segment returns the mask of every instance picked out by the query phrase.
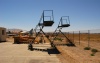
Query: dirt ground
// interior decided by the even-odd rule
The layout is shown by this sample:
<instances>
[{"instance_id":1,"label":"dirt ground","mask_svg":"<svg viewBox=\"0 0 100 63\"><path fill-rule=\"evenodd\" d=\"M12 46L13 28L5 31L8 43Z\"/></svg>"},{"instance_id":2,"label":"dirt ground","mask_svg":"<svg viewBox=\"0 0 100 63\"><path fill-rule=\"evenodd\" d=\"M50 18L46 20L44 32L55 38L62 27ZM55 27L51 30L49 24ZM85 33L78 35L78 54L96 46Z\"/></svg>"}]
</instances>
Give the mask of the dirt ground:
<instances>
[{"instance_id":1,"label":"dirt ground","mask_svg":"<svg viewBox=\"0 0 100 63\"><path fill-rule=\"evenodd\" d=\"M57 49L62 53L58 55L59 59L63 62L61 63L68 63L66 62L73 63L100 63L100 44L98 43L95 44L91 42L90 47L91 45L91 49L89 50L84 50L85 47L87 47L87 42L81 41L81 42L80 46L78 42L75 43L75 46L67 46L65 45L61 46L63 45L59 45L55 46L57 47ZM95 53L94 56L91 56L92 52L91 51L92 49L96 49L99 51Z\"/></svg>"},{"instance_id":2,"label":"dirt ground","mask_svg":"<svg viewBox=\"0 0 100 63\"><path fill-rule=\"evenodd\" d=\"M61 53L62 54L58 55L59 59L62 60L63 59L62 63L68 62L71 63L100 63L100 51L95 54L95 56L91 56L92 53L91 50L84 50L84 48L79 46L73 47L61 46L57 46L57 47Z\"/></svg>"},{"instance_id":3,"label":"dirt ground","mask_svg":"<svg viewBox=\"0 0 100 63\"><path fill-rule=\"evenodd\" d=\"M8 46L6 46L2 48L2 46L0 46L1 49L0 49L1 50L0 53L1 55L0 56L1 56L1 58L3 58L4 57L5 59L2 60L2 59L0 61L3 61L6 60L6 62L3 63L6 63L8 61L7 56L9 56L10 59L16 57L16 58L20 58L15 60L14 59L10 61L16 61L18 60L21 61L21 60L28 60L29 61L29 59L28 58L30 58L31 60L30 60L30 63L34 63L34 60L36 63L45 63L43 62L44 61L46 60L47 62L46 63L100 63L100 43L97 42L95 43L95 42L92 42L90 43L91 48L93 49L94 48L98 50L98 52L95 53L95 56L91 56L92 53L91 50L84 50L84 47L87 47L87 42L81 41L81 44L79 45L79 42L75 42L75 46L67 46L67 45L65 45L65 43L61 42L57 45L56 46L59 52L60 52L60 54L56 54L54 55L54 54L50 56L47 54L47 52L39 53L37 51L36 53L38 53L38 54L34 54L35 52L29 52L29 57L28 54L25 53L24 55L21 51L24 51L25 52L25 50L24 50L27 47L25 44L20 44L20 45L13 45L12 43L13 43L13 39L12 38L9 38L9 39L7 38L7 41L8 41L7 43L4 44ZM18 52L17 50L15 51L15 50L14 51L11 51L12 53L16 53L17 55L12 54L10 52L8 53L9 55L6 55L7 51L11 50L12 49L13 50L13 48L9 49L10 46L12 46L15 47L16 46L16 47L19 47L19 49L24 46L25 48L22 48L21 51L19 53L16 53L16 51ZM5 47L8 48L8 50L6 51L5 50L2 50L4 48L5 49ZM20 54L19 54L21 52L21 55L23 55L21 57L17 57L18 56L18 54L20 55ZM28 57L27 59L23 58L22 57L25 57L25 56ZM41 57L44 57L42 58L43 61L39 62L41 60ZM34 57L33 57L34 59L32 59L32 56L31 56L33 54ZM25 62L22 61L21 63L25 63ZM56 59L56 61L52 59ZM60 43L63 43L62 45ZM39 46L39 45L36 45L36 46ZM42 46L42 49L44 46ZM3 52L6 52L6 53L3 53ZM0 45L4 43L2 43ZM1 53L3 53L2 55ZM38 58L37 60L36 58ZM32 62L31 60L33 60ZM18 63L20 63L19 61ZM9 45L9 48L8 45ZM12 56L14 56L12 57ZM42 56L40 57L40 56ZM45 58L43 59L43 58ZM2 63L0 62L0 63ZM28 63L26 62L26 63ZM9 44L10 44L10 45ZM11 56L10 56L11 55ZM52 56L52 57L51 57ZM51 58L51 59L50 58ZM17 62L16 62L17 63Z\"/></svg>"},{"instance_id":4,"label":"dirt ground","mask_svg":"<svg viewBox=\"0 0 100 63\"><path fill-rule=\"evenodd\" d=\"M0 63L61 63L57 56L57 54L52 54L47 50L50 50L51 46L49 43L41 44L34 44L33 46L34 50L32 51L28 50L28 44L13 44L13 38L7 38L7 42L1 42L0 45Z\"/></svg>"}]
</instances>

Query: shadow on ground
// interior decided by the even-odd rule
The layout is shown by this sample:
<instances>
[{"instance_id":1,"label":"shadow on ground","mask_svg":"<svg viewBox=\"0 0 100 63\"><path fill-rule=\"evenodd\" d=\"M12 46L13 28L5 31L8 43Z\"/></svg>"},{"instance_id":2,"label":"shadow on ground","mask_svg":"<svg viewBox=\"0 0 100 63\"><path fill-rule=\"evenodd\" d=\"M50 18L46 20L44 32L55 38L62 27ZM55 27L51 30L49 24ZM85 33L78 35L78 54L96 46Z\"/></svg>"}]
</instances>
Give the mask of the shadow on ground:
<instances>
[{"instance_id":1,"label":"shadow on ground","mask_svg":"<svg viewBox=\"0 0 100 63\"><path fill-rule=\"evenodd\" d=\"M60 54L59 50L56 48L52 48L54 49L47 49L48 54Z\"/></svg>"},{"instance_id":2,"label":"shadow on ground","mask_svg":"<svg viewBox=\"0 0 100 63\"><path fill-rule=\"evenodd\" d=\"M55 44L55 46L69 46L76 47L75 44Z\"/></svg>"},{"instance_id":3,"label":"shadow on ground","mask_svg":"<svg viewBox=\"0 0 100 63\"><path fill-rule=\"evenodd\" d=\"M60 53L57 48L44 49L34 48L30 51L37 51L48 52L48 54L60 54Z\"/></svg>"}]
</instances>

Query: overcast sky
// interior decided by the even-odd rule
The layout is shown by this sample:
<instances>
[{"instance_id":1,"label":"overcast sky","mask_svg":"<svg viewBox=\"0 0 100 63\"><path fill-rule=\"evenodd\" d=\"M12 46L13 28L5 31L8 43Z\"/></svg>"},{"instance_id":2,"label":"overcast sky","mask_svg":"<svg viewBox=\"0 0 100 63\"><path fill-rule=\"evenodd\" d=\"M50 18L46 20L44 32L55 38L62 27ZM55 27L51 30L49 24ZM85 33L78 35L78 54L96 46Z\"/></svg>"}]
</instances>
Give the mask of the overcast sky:
<instances>
[{"instance_id":1,"label":"overcast sky","mask_svg":"<svg viewBox=\"0 0 100 63\"><path fill-rule=\"evenodd\" d=\"M61 16L69 16L70 20L70 24L71 26L67 28L64 28L63 31L68 31L81 30L96 29L100 29L100 0L0 0L0 27L12 28L16 28L25 30L29 30L28 31L33 28L33 30L38 23L42 14L43 10L53 10L54 14L54 20L55 22L52 27L48 27L44 28L44 31L54 31L56 28L60 20Z\"/></svg>"}]
</instances>

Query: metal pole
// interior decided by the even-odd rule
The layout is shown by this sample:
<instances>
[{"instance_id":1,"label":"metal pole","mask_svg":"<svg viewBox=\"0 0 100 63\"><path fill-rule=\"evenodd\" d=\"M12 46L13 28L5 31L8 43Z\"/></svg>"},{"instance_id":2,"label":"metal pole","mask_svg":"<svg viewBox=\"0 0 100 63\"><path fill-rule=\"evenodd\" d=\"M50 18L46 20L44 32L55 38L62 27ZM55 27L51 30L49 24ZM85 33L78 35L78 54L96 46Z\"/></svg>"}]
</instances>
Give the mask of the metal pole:
<instances>
[{"instance_id":1,"label":"metal pole","mask_svg":"<svg viewBox=\"0 0 100 63\"><path fill-rule=\"evenodd\" d=\"M80 30L79 32L79 46L80 44Z\"/></svg>"},{"instance_id":2,"label":"metal pole","mask_svg":"<svg viewBox=\"0 0 100 63\"><path fill-rule=\"evenodd\" d=\"M69 31L68 33L68 39L69 37Z\"/></svg>"},{"instance_id":3,"label":"metal pole","mask_svg":"<svg viewBox=\"0 0 100 63\"><path fill-rule=\"evenodd\" d=\"M73 32L73 43L74 41L74 30Z\"/></svg>"},{"instance_id":4,"label":"metal pole","mask_svg":"<svg viewBox=\"0 0 100 63\"><path fill-rule=\"evenodd\" d=\"M68 18L69 23L70 25L69 15Z\"/></svg>"},{"instance_id":5,"label":"metal pole","mask_svg":"<svg viewBox=\"0 0 100 63\"><path fill-rule=\"evenodd\" d=\"M53 9L52 11L52 14L53 22L54 20Z\"/></svg>"},{"instance_id":6,"label":"metal pole","mask_svg":"<svg viewBox=\"0 0 100 63\"><path fill-rule=\"evenodd\" d=\"M61 16L61 27L63 25L63 21Z\"/></svg>"},{"instance_id":7,"label":"metal pole","mask_svg":"<svg viewBox=\"0 0 100 63\"><path fill-rule=\"evenodd\" d=\"M43 12L43 24L44 22L44 10Z\"/></svg>"},{"instance_id":8,"label":"metal pole","mask_svg":"<svg viewBox=\"0 0 100 63\"><path fill-rule=\"evenodd\" d=\"M90 45L89 46L90 39L90 30L88 30L88 48Z\"/></svg>"}]
</instances>

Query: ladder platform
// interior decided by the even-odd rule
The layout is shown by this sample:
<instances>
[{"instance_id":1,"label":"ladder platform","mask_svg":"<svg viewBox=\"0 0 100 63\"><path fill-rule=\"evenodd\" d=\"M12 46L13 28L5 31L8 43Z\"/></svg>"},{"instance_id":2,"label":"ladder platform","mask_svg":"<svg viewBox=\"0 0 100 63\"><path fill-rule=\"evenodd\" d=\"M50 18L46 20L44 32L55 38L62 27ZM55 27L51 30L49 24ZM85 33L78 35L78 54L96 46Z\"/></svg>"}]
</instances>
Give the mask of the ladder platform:
<instances>
[{"instance_id":1,"label":"ladder platform","mask_svg":"<svg viewBox=\"0 0 100 63\"><path fill-rule=\"evenodd\" d=\"M46 26L52 26L54 22L55 21L43 21L43 25Z\"/></svg>"},{"instance_id":2,"label":"ladder platform","mask_svg":"<svg viewBox=\"0 0 100 63\"><path fill-rule=\"evenodd\" d=\"M57 27L69 27L71 25L69 24L64 24L60 26Z\"/></svg>"}]
</instances>

